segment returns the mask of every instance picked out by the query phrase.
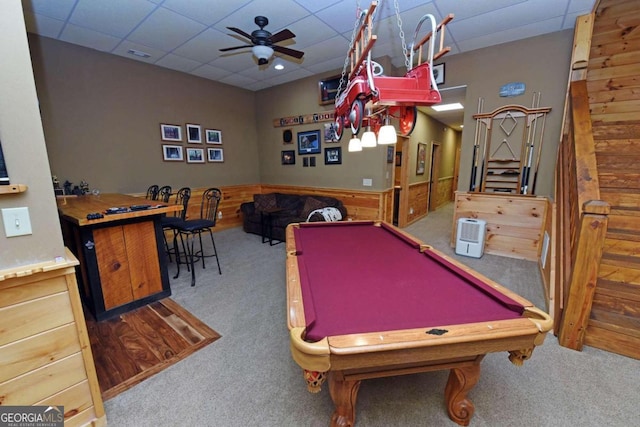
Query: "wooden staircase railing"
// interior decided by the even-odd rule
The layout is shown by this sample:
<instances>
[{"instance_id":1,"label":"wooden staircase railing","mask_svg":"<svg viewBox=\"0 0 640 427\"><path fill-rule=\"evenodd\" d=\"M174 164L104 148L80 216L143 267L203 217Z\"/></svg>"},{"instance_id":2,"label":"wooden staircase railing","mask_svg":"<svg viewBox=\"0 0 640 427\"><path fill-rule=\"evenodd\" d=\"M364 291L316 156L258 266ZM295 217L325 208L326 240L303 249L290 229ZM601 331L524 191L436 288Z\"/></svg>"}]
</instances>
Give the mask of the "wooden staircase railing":
<instances>
[{"instance_id":1,"label":"wooden staircase railing","mask_svg":"<svg viewBox=\"0 0 640 427\"><path fill-rule=\"evenodd\" d=\"M600 261L602 256L610 208L608 203L601 200L594 143L586 84L586 71L593 19L593 14L578 18L575 34L571 79L568 90L562 139L558 153L556 184L555 251L556 329L560 345L577 350L582 349L597 280Z\"/></svg>"}]
</instances>

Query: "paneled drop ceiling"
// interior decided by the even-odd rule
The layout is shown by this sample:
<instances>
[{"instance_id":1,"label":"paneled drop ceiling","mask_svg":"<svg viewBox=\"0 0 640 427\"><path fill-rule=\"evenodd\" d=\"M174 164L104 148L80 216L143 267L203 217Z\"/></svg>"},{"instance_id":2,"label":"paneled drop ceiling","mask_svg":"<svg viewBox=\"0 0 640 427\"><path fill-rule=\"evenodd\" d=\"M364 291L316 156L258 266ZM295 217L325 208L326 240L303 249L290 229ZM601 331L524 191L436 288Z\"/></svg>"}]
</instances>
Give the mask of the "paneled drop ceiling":
<instances>
[{"instance_id":1,"label":"paneled drop ceiling","mask_svg":"<svg viewBox=\"0 0 640 427\"><path fill-rule=\"evenodd\" d=\"M29 32L213 80L254 91L337 69L342 69L357 16L358 5L363 9L369 8L370 1L338 0L22 0L27 28ZM591 11L595 0L381 0L378 5L374 32L379 36L372 53L374 57L389 56L395 66L403 66L404 60L399 22L407 45L413 40L416 24L425 13L433 14L438 22L450 12L456 17L448 26L446 42L453 48L449 55L575 27L575 17ZM248 33L258 28L253 20L259 14L270 19L266 29L273 34L288 27L296 36L294 40L280 44L306 53L300 61L277 53L267 66L259 67L249 48L223 53L218 49L244 44L241 37L225 27L236 27ZM130 51L145 52L149 57L133 56ZM274 69L275 62L283 63L284 69L279 71ZM398 20L395 8L396 2L400 13Z\"/></svg>"}]
</instances>

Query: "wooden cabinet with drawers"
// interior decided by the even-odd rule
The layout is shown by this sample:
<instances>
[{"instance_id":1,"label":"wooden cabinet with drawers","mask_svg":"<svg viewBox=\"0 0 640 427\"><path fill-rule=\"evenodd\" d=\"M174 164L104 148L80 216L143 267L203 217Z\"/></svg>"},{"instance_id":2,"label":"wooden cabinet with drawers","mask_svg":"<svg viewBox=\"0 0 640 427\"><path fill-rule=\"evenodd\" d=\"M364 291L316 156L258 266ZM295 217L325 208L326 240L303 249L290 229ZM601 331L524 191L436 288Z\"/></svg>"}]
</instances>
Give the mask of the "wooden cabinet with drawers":
<instances>
[{"instance_id":1,"label":"wooden cabinet with drawers","mask_svg":"<svg viewBox=\"0 0 640 427\"><path fill-rule=\"evenodd\" d=\"M65 259L58 262L49 262L0 271L0 373L0 405L63 405L65 413L65 426L106 425L106 418L79 295L74 266L79 263L68 250Z\"/></svg>"}]
</instances>

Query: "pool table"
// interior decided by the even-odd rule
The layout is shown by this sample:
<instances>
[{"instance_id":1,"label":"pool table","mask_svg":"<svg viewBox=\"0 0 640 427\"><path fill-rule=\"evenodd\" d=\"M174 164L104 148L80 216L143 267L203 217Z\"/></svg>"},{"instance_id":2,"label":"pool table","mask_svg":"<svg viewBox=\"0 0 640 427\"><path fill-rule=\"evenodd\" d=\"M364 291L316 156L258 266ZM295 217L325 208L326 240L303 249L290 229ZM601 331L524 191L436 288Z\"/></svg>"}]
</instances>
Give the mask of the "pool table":
<instances>
[{"instance_id":1,"label":"pool table","mask_svg":"<svg viewBox=\"0 0 640 427\"><path fill-rule=\"evenodd\" d=\"M468 425L475 408L467 396L480 377L480 362L487 353L507 351L512 364L520 365L531 356L536 345L541 345L553 322L549 315L533 306L530 302L442 253L387 223L376 221L339 222L290 224L286 234L286 262L288 325L293 359L303 370L309 391L317 392L326 379L335 408L331 421L331 426L353 426L355 421L355 405L361 380L365 379L449 369L450 375L444 391L449 417L459 425Z\"/></svg>"}]
</instances>

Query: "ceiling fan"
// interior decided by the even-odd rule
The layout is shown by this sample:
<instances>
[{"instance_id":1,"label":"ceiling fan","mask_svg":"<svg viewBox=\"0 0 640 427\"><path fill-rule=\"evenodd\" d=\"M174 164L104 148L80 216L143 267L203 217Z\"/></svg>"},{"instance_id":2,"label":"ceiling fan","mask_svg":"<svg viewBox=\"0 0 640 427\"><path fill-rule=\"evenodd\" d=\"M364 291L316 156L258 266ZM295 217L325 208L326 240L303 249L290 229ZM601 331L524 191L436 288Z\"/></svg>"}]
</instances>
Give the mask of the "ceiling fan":
<instances>
[{"instance_id":1,"label":"ceiling fan","mask_svg":"<svg viewBox=\"0 0 640 427\"><path fill-rule=\"evenodd\" d=\"M227 27L228 29L237 33L250 40L251 44L220 49L219 50L224 52L244 48L251 47L253 53L258 59L258 65L266 65L275 51L299 59L303 57L304 52L277 45L275 43L291 39L295 37L294 33L287 29L282 30L273 35L263 28L269 24L268 18L261 16L256 16L254 21L260 28L249 34L235 27Z\"/></svg>"}]
</instances>

